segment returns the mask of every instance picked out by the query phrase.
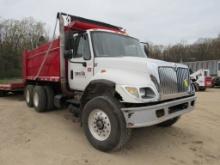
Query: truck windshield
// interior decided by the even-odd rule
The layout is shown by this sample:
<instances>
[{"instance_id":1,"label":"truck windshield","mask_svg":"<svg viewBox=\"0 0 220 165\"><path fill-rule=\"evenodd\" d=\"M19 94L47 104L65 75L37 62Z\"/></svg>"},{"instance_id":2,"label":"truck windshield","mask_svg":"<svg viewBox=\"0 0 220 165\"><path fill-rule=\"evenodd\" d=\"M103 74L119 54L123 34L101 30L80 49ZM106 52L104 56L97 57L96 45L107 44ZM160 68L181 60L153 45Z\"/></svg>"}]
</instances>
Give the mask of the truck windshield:
<instances>
[{"instance_id":1,"label":"truck windshield","mask_svg":"<svg viewBox=\"0 0 220 165\"><path fill-rule=\"evenodd\" d=\"M125 56L140 57L146 57L146 56L143 49L142 49L139 41L138 40L131 37L118 34L116 34L108 32L92 32L92 39L94 51L96 57L121 57Z\"/></svg>"}]
</instances>

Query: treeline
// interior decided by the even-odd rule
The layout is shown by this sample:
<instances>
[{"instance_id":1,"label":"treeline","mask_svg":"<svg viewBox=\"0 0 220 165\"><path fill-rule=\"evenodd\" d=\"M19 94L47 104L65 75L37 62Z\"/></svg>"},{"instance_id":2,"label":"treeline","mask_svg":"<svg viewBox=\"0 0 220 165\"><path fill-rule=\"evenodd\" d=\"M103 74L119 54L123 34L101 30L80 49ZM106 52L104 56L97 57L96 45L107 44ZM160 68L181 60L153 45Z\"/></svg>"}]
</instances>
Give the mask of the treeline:
<instances>
[{"instance_id":1,"label":"treeline","mask_svg":"<svg viewBox=\"0 0 220 165\"><path fill-rule=\"evenodd\" d=\"M22 20L5 20L0 18L0 79L2 79L14 77L21 77L22 73L22 52L27 49L32 49L32 48L37 46L40 42L46 42L48 39L48 32L45 27L45 26L46 25L41 22L37 21L32 18L26 18Z\"/></svg>"},{"instance_id":2,"label":"treeline","mask_svg":"<svg viewBox=\"0 0 220 165\"><path fill-rule=\"evenodd\" d=\"M175 62L181 62L196 61L209 60L213 60L220 59L220 34L218 37L211 39L200 39L196 42L192 44L187 44L181 43L170 46L156 45L150 44L149 47L149 56L152 58Z\"/></svg>"}]
</instances>

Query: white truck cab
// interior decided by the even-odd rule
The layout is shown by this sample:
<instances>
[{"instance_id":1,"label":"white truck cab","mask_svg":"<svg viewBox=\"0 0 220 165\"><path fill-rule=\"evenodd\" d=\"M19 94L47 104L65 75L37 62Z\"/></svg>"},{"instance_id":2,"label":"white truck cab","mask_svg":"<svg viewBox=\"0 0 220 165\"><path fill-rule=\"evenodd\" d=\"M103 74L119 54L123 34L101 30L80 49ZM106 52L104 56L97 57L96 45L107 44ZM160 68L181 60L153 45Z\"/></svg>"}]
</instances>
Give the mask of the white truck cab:
<instances>
[{"instance_id":1,"label":"white truck cab","mask_svg":"<svg viewBox=\"0 0 220 165\"><path fill-rule=\"evenodd\" d=\"M189 71L187 65L172 63L148 58L141 46L139 40L122 33L118 33L114 31L95 29L90 29L79 36L78 34L73 36L73 40L78 40L78 46L77 50L68 61L68 80L70 88L74 90L84 91L89 84L93 81L102 80L109 81L114 83L116 92L122 97L122 102L127 103L146 103L176 98L177 97L183 97L193 93L193 92L190 86L189 77Z\"/></svg>"},{"instance_id":2,"label":"white truck cab","mask_svg":"<svg viewBox=\"0 0 220 165\"><path fill-rule=\"evenodd\" d=\"M127 129L154 125L158 124L163 125L172 125L183 114L192 110L194 106L195 100L194 90L191 85L189 77L189 70L186 65L167 62L148 58L141 46L139 40L122 33L115 32L115 31L99 29L90 29L79 35L74 35L73 40L78 42L78 49L68 61L68 80L71 90L87 91L90 86L94 88L100 88L103 92L98 90L101 96L107 96L113 91L114 95L121 106L120 111L122 112L125 123ZM91 136L97 140L103 139L102 135L99 135L100 132L95 129L88 127L90 133L89 139ZM105 112L99 109L101 111L97 111L97 115L108 116ZM94 123L96 122L96 117L93 113ZM96 123L93 127L98 127ZM110 84L109 90L108 88L108 84ZM105 131L108 131L107 126Z\"/></svg>"}]
</instances>

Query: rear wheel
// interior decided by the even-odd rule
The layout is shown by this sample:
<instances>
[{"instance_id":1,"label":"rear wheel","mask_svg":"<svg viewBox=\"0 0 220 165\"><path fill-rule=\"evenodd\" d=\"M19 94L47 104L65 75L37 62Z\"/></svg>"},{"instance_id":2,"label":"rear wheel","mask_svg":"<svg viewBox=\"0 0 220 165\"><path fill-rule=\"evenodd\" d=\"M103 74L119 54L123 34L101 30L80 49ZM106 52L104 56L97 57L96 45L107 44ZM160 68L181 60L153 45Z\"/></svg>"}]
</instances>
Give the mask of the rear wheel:
<instances>
[{"instance_id":1,"label":"rear wheel","mask_svg":"<svg viewBox=\"0 0 220 165\"><path fill-rule=\"evenodd\" d=\"M44 86L44 87L46 94L47 100L47 104L46 107L47 105L47 110L51 110L54 109L54 90L49 86Z\"/></svg>"},{"instance_id":2,"label":"rear wheel","mask_svg":"<svg viewBox=\"0 0 220 165\"><path fill-rule=\"evenodd\" d=\"M98 96L89 101L85 106L83 110L82 119L83 127L87 138L92 145L96 148L103 151L109 151L115 149L120 149L128 140L131 134L131 129L127 129L126 127L126 123L123 115L116 100L114 98L107 96Z\"/></svg>"},{"instance_id":3,"label":"rear wheel","mask_svg":"<svg viewBox=\"0 0 220 165\"><path fill-rule=\"evenodd\" d=\"M5 92L4 91L0 91L0 97L1 97L5 96Z\"/></svg>"},{"instance_id":4,"label":"rear wheel","mask_svg":"<svg viewBox=\"0 0 220 165\"><path fill-rule=\"evenodd\" d=\"M33 92L33 103L35 110L39 112L43 112L47 110L47 100L46 93L44 87L40 86L35 86Z\"/></svg>"},{"instance_id":5,"label":"rear wheel","mask_svg":"<svg viewBox=\"0 0 220 165\"><path fill-rule=\"evenodd\" d=\"M25 94L25 100L28 107L33 107L33 90L34 86L32 85L27 85L25 89L24 96Z\"/></svg>"},{"instance_id":6,"label":"rear wheel","mask_svg":"<svg viewBox=\"0 0 220 165\"><path fill-rule=\"evenodd\" d=\"M176 123L179 119L181 117L175 117L175 118L168 120L158 124L159 127L169 127Z\"/></svg>"}]
</instances>

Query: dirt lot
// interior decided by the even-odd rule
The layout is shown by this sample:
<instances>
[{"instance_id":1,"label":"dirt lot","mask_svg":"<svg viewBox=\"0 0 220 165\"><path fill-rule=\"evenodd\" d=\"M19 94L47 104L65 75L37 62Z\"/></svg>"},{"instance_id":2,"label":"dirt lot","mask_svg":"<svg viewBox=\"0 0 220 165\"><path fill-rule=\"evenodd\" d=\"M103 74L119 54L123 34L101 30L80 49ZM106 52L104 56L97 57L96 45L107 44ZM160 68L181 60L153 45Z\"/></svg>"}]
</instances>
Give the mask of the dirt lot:
<instances>
[{"instance_id":1,"label":"dirt lot","mask_svg":"<svg viewBox=\"0 0 220 165\"><path fill-rule=\"evenodd\" d=\"M43 113L36 113L33 109L27 108L21 97L17 96L0 98L0 165L64 165L78 165L83 164L90 165L117 164L126 165L133 164L137 165L142 164L165 165L169 164L173 165L190 164L201 165L199 164L220 165L220 88L218 89L210 89L206 92L201 92L197 93L198 99L196 110L182 117L177 124L170 128L161 128L153 127L137 129L133 132L133 135L129 143L123 150L111 153L103 153L94 149L87 141L79 124L73 122L71 114L66 110Z\"/></svg>"}]
</instances>

